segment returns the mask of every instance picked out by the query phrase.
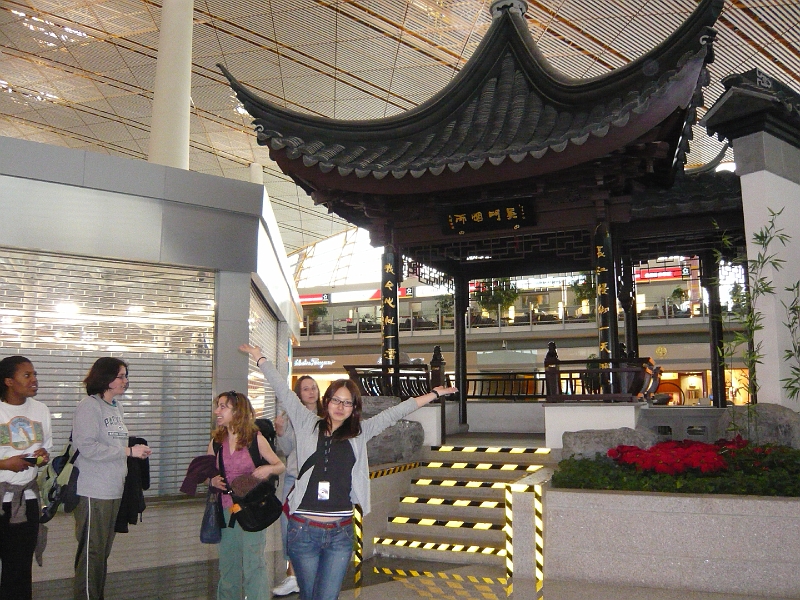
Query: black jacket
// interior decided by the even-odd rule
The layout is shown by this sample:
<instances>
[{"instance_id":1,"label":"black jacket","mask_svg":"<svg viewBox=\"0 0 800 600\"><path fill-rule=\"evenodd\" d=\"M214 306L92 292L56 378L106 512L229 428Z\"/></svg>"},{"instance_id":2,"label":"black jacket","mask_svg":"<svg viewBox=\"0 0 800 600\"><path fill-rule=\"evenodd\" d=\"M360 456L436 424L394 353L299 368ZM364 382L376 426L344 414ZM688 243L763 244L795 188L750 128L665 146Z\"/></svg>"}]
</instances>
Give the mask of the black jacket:
<instances>
[{"instance_id":1,"label":"black jacket","mask_svg":"<svg viewBox=\"0 0 800 600\"><path fill-rule=\"evenodd\" d=\"M127 533L129 524L135 524L140 520L140 516L146 508L143 491L150 488L149 458L143 459L128 457L127 462L128 471L125 481L121 503L114 529L116 533ZM129 447L139 444L147 445L147 440L137 437L129 437Z\"/></svg>"}]
</instances>

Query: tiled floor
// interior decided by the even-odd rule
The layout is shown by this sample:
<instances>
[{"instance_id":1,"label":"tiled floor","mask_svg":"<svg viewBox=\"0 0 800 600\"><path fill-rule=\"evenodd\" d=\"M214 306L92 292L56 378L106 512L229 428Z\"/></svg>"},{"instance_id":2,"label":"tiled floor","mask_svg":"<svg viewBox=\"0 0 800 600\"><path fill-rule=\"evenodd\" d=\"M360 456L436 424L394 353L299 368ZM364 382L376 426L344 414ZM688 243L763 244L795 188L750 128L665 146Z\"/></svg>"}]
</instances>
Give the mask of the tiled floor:
<instances>
[{"instance_id":1,"label":"tiled floor","mask_svg":"<svg viewBox=\"0 0 800 600\"><path fill-rule=\"evenodd\" d=\"M625 588L576 582L546 582L539 591L533 583L525 584L517 583L511 594L507 594L503 571L495 568L418 562L414 564L385 559L371 559L363 563L362 586L354 587L352 573L348 574L340 600L412 600L436 598L459 600L491 600L495 599L530 600L676 600L769 600L761 597L638 588ZM213 561L206 563L196 563L136 571L110 573L105 595L106 600L211 600L216 598L217 564ZM66 600L71 598L71 580L56 580L34 584L34 600ZM409 573L417 570L419 576L401 576L398 571ZM300 596L294 594L285 598L295 600ZM394 575L384 574L385 569L392 571Z\"/></svg>"},{"instance_id":2,"label":"tiled floor","mask_svg":"<svg viewBox=\"0 0 800 600\"><path fill-rule=\"evenodd\" d=\"M353 573L348 574L340 600L407 600L423 598L449 598L461 600L488 600L506 598L518 600L675 600L768 600L760 597L638 588L625 588L576 582L545 582L541 590L532 582L514 582L513 592L509 595L503 568L475 565L469 566L380 558L373 558L362 563L361 586L355 587ZM196 537L196 527L202 505L188 501L182 505L165 508L154 506L147 519L115 544L111 559L117 561L108 575L105 600L210 600L216 598L217 561L203 558L202 552L209 547L200 548L193 562L152 568L142 568L128 561L120 562L132 547L140 547L145 538L160 546L163 561L169 561L180 548ZM68 577L74 543L71 539L71 517L62 514L63 519L52 522L53 539L49 568L58 570L57 579L34 582L34 600L69 600L72 596L72 581ZM448 436L447 444L455 446L543 446L543 436L512 434L465 434ZM268 552L268 564L280 571L281 558L274 552ZM272 539L267 548L276 548L276 542ZM298 599L297 594L286 597L290 600ZM281 573L274 573L274 579L281 579Z\"/></svg>"}]
</instances>

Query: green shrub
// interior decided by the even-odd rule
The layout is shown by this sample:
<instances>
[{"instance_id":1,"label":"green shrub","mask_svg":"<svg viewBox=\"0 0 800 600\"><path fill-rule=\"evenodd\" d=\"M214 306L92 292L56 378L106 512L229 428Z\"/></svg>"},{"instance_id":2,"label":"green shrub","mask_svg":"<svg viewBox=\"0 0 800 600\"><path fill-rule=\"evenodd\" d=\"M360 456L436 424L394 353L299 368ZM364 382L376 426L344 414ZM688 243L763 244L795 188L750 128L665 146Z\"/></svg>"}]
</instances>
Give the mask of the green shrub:
<instances>
[{"instance_id":1,"label":"green shrub","mask_svg":"<svg viewBox=\"0 0 800 600\"><path fill-rule=\"evenodd\" d=\"M721 447L720 452L727 466L715 472L704 473L698 469L690 469L674 474L645 470L631 464L622 464L598 453L594 459L569 458L560 462L552 480L553 488L565 488L706 494L725 494L800 497L800 451L789 447L772 445L747 445L739 448Z\"/></svg>"}]
</instances>

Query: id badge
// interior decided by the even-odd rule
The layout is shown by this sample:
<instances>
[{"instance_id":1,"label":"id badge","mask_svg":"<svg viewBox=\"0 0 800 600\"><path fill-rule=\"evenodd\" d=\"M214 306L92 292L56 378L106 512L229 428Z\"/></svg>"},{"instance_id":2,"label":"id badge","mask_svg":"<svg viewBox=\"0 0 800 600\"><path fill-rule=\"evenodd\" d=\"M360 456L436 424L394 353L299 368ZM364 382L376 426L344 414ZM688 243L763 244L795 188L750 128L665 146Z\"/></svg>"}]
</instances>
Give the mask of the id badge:
<instances>
[{"instance_id":1,"label":"id badge","mask_svg":"<svg viewBox=\"0 0 800 600\"><path fill-rule=\"evenodd\" d=\"M330 482L324 481L320 481L318 485L318 500L323 501L329 500L330 496Z\"/></svg>"}]
</instances>

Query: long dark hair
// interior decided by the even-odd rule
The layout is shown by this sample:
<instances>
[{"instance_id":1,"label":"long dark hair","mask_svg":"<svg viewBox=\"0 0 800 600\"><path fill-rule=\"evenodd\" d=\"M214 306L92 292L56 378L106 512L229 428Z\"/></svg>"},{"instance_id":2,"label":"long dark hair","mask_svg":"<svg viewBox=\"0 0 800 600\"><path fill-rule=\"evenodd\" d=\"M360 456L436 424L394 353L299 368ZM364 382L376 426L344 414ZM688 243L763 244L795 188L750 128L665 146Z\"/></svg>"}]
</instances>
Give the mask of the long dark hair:
<instances>
[{"instance_id":1,"label":"long dark hair","mask_svg":"<svg viewBox=\"0 0 800 600\"><path fill-rule=\"evenodd\" d=\"M302 382L306 380L310 380L317 384L316 414L321 417L323 417L325 413L324 412L320 394L319 387L317 383L314 378L308 375L303 375L297 379L294 387L294 391L296 395L300 398L302 403L301 393L300 395Z\"/></svg>"},{"instance_id":2,"label":"long dark hair","mask_svg":"<svg viewBox=\"0 0 800 600\"><path fill-rule=\"evenodd\" d=\"M344 440L356 437L361 434L360 418L362 411L362 403L359 389L354 382L349 379L340 379L331 383L325 392L322 398L322 403L323 411L322 418L318 424L321 430L326 434L330 433L331 425L328 408L331 399L338 390L344 387L351 393L353 404L353 409L351 414L336 431L331 434L334 440Z\"/></svg>"},{"instance_id":3,"label":"long dark hair","mask_svg":"<svg viewBox=\"0 0 800 600\"><path fill-rule=\"evenodd\" d=\"M18 355L10 356L0 360L0 399L5 400L5 397L8 391L8 387L5 383L5 378L13 378L16 373L18 366L25 363L33 364L28 358Z\"/></svg>"},{"instance_id":4,"label":"long dark hair","mask_svg":"<svg viewBox=\"0 0 800 600\"><path fill-rule=\"evenodd\" d=\"M110 385L118 376L120 367L125 367L126 373L128 372L128 364L121 359L112 357L101 357L95 361L83 382L86 387L87 395L102 394L109 389Z\"/></svg>"}]
</instances>

